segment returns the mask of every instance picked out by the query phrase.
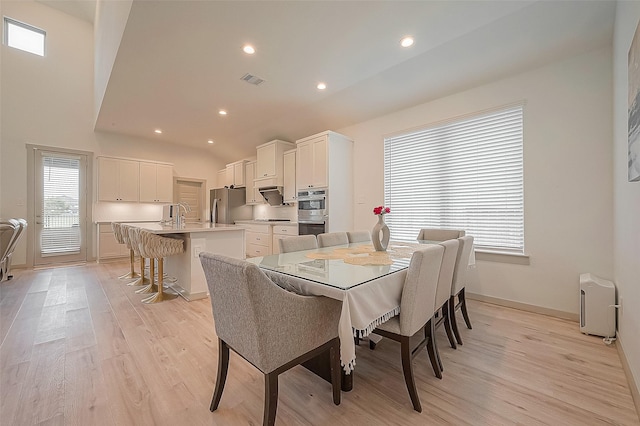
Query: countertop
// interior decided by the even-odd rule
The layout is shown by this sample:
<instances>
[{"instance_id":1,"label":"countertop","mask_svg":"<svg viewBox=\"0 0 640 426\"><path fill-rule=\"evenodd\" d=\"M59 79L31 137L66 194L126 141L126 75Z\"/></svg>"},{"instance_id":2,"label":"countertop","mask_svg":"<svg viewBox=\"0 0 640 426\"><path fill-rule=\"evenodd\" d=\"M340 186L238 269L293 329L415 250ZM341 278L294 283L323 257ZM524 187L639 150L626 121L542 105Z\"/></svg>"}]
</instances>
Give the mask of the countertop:
<instances>
[{"instance_id":1,"label":"countertop","mask_svg":"<svg viewBox=\"0 0 640 426\"><path fill-rule=\"evenodd\" d=\"M196 233L201 232L220 232L240 230L244 230L244 227L228 224L217 224L208 222L204 223L186 223L178 228L175 224L169 224L165 225L158 222L122 222L125 224L133 226L158 234Z\"/></svg>"}]
</instances>

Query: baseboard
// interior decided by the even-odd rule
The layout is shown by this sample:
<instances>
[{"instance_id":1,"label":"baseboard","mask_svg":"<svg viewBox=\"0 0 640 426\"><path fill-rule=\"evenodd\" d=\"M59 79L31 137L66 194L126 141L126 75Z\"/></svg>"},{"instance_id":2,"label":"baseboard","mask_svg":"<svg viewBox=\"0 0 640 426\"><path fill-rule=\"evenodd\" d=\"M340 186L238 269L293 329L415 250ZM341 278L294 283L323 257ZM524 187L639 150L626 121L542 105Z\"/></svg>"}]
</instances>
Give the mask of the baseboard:
<instances>
[{"instance_id":1,"label":"baseboard","mask_svg":"<svg viewBox=\"0 0 640 426\"><path fill-rule=\"evenodd\" d=\"M569 320L577 322L579 321L579 314L547 308L509 300L482 295L473 293L469 293L465 291L465 295L468 299L472 299L497 305L521 310L550 316Z\"/></svg>"},{"instance_id":2,"label":"baseboard","mask_svg":"<svg viewBox=\"0 0 640 426\"><path fill-rule=\"evenodd\" d=\"M625 373L638 416L640 417L640 390L636 382L625 353L623 347L620 334L618 334L617 337L616 347L620 358L624 373Z\"/></svg>"}]
</instances>

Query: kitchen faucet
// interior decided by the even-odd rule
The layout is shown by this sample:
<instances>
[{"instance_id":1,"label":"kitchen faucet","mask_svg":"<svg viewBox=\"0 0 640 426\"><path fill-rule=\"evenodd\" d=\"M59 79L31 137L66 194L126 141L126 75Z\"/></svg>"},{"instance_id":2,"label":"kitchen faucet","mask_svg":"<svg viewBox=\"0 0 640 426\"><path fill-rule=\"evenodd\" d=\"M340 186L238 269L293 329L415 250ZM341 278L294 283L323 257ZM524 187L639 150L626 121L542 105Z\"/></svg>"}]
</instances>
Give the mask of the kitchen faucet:
<instances>
[{"instance_id":1,"label":"kitchen faucet","mask_svg":"<svg viewBox=\"0 0 640 426\"><path fill-rule=\"evenodd\" d=\"M178 206L178 210L176 218L176 226L181 226L183 225L185 220L184 216L180 214L180 207L183 209L185 214L191 212L192 210L190 206L187 202L180 202L176 204Z\"/></svg>"}]
</instances>

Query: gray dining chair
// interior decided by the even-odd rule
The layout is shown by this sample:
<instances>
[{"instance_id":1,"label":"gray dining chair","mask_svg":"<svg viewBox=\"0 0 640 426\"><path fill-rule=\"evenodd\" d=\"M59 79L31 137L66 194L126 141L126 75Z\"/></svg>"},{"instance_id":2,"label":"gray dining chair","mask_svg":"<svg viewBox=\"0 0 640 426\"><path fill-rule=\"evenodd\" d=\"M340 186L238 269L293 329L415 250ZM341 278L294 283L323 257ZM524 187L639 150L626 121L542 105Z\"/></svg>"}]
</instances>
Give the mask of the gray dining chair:
<instances>
[{"instance_id":1,"label":"gray dining chair","mask_svg":"<svg viewBox=\"0 0 640 426\"><path fill-rule=\"evenodd\" d=\"M445 248L440 245L429 245L414 252L412 256L405 280L400 303L400 315L392 318L379 326L372 332L401 343L401 359L405 383L415 411L422 412L420 400L416 387L412 365L413 358L422 352L422 348L427 345L429 338L424 328L429 326L433 313L433 309L425 309L425 306L434 306L435 302L440 270ZM411 339L414 335L420 339L418 343Z\"/></svg>"},{"instance_id":2,"label":"gray dining chair","mask_svg":"<svg viewBox=\"0 0 640 426\"><path fill-rule=\"evenodd\" d=\"M347 236L349 244L350 243L367 242L371 242L371 235L370 231L347 231Z\"/></svg>"},{"instance_id":3,"label":"gray dining chair","mask_svg":"<svg viewBox=\"0 0 640 426\"><path fill-rule=\"evenodd\" d=\"M218 369L214 393L210 408L212 412L218 408L226 380L229 362L229 349L231 349L262 372L265 377L265 396L263 425L271 425L275 423L278 395L278 376L289 369L318 355L329 351L333 400L336 405L340 405L340 371L338 325L343 302L325 297L304 296L284 290L271 281L258 266L249 262L211 253L201 252L200 257L209 290L216 333L218 337Z\"/></svg>"},{"instance_id":4,"label":"gray dining chair","mask_svg":"<svg viewBox=\"0 0 640 426\"><path fill-rule=\"evenodd\" d=\"M13 278L13 276L11 273L11 266L12 256L15 249L21 237L23 236L28 224L26 220L21 218L10 220L17 222L18 227L6 251L3 266L3 270L2 275L9 280Z\"/></svg>"},{"instance_id":5,"label":"gray dining chair","mask_svg":"<svg viewBox=\"0 0 640 426\"><path fill-rule=\"evenodd\" d=\"M462 346L462 341L457 324L456 317L456 311L461 310L466 325L470 330L472 327L467 310L465 292L465 288L469 280L469 261L474 240L473 236L465 236L458 239L460 244L458 250L454 272L453 281L449 303L449 312L452 330L458 343ZM455 301L457 296L458 302Z\"/></svg>"},{"instance_id":6,"label":"gray dining chair","mask_svg":"<svg viewBox=\"0 0 640 426\"><path fill-rule=\"evenodd\" d=\"M444 241L452 239L456 239L465 235L465 231L463 230L440 229L434 228L422 228L419 232L417 240Z\"/></svg>"},{"instance_id":7,"label":"gray dining chair","mask_svg":"<svg viewBox=\"0 0 640 426\"><path fill-rule=\"evenodd\" d=\"M4 279L9 279L8 275L10 258L10 254L14 246L20 231L20 223L14 219L10 219L6 220L0 220L0 281Z\"/></svg>"},{"instance_id":8,"label":"gray dining chair","mask_svg":"<svg viewBox=\"0 0 640 426\"><path fill-rule=\"evenodd\" d=\"M449 301L459 244L457 239L444 241L438 245L444 247L444 252L439 274L437 285L436 296L433 307L432 317L425 332L428 337L427 348L434 373L440 380L442 377L443 365L439 354L436 337L436 332L443 324L450 344L452 348L456 348L449 317Z\"/></svg>"},{"instance_id":9,"label":"gray dining chair","mask_svg":"<svg viewBox=\"0 0 640 426\"><path fill-rule=\"evenodd\" d=\"M328 247L340 245L345 245L349 244L348 236L346 232L334 232L332 233L322 233L317 236L318 243L318 247L322 248L323 247Z\"/></svg>"},{"instance_id":10,"label":"gray dining chair","mask_svg":"<svg viewBox=\"0 0 640 426\"><path fill-rule=\"evenodd\" d=\"M315 235L301 235L299 236L295 236L283 238L278 240L279 244L280 253L286 253L314 249L318 247L317 239Z\"/></svg>"}]
</instances>

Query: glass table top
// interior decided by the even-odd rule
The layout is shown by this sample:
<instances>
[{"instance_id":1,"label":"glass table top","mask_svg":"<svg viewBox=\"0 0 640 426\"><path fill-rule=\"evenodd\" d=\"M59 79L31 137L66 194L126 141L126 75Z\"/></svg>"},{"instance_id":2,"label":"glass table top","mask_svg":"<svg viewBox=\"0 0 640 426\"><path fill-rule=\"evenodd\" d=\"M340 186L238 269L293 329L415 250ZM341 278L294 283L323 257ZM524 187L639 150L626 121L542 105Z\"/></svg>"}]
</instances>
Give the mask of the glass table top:
<instances>
[{"instance_id":1,"label":"glass table top","mask_svg":"<svg viewBox=\"0 0 640 426\"><path fill-rule=\"evenodd\" d=\"M422 241L420 242L393 242L389 245L386 258L393 263L384 265L358 265L345 262L343 258L321 259L313 258L324 255L328 257L337 252L343 253L345 257L360 257L369 256L369 254L358 250L371 245L367 243L359 243L302 251L251 258L246 261L256 264L261 268L345 290L402 270L408 268L410 261L410 254L423 244L432 242ZM352 253L345 253L347 248L356 250Z\"/></svg>"}]
</instances>

